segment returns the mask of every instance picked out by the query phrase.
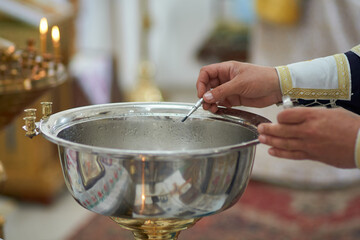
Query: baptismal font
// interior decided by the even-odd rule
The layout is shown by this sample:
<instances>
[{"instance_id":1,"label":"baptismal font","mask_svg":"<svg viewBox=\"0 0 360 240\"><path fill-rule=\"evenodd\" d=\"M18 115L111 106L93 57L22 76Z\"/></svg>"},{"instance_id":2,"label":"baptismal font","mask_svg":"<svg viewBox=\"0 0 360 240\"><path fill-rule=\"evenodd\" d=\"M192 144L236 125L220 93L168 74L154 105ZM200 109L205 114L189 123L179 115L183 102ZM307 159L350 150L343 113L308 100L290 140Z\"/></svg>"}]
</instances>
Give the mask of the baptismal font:
<instances>
[{"instance_id":1,"label":"baptismal font","mask_svg":"<svg viewBox=\"0 0 360 240\"><path fill-rule=\"evenodd\" d=\"M27 123L24 127L29 138L41 134L48 140L58 145L60 160L66 185L73 198L84 208L101 215L108 216L122 227L132 231L135 239L177 239L180 232L194 225L199 219L228 209L241 197L250 179L258 137L257 125L269 120L255 114L235 109L220 109L216 115L199 108L185 123L181 121L193 106L188 104L160 102L150 103L129 102L94 105L72 109L50 114L51 104L43 103L43 118L38 122Z\"/></svg>"}]
</instances>

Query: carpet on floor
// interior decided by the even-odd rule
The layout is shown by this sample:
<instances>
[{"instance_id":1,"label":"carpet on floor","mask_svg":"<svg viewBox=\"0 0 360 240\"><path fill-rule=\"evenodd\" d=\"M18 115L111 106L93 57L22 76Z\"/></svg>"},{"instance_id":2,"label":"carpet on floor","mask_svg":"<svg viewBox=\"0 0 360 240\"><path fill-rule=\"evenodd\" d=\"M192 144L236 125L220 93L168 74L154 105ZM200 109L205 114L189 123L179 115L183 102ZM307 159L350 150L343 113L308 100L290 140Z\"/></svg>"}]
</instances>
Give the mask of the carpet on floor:
<instances>
[{"instance_id":1,"label":"carpet on floor","mask_svg":"<svg viewBox=\"0 0 360 240\"><path fill-rule=\"evenodd\" d=\"M196 225L180 233L179 240L263 240L360 240L360 185L338 189L316 190L309 190L288 188L256 181L251 181L242 198L233 206L224 212L203 218ZM106 216L95 215L75 232L71 234L67 240L129 240L133 239L131 232L123 229Z\"/></svg>"}]
</instances>

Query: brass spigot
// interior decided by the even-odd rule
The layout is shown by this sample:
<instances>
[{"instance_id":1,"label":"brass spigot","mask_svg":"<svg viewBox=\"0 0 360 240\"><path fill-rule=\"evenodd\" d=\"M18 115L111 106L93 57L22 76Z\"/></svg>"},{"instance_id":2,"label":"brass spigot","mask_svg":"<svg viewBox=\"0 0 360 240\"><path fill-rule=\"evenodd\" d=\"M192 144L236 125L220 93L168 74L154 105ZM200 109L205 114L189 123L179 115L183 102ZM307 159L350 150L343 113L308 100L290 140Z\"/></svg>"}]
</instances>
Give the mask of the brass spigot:
<instances>
[{"instance_id":1,"label":"brass spigot","mask_svg":"<svg viewBox=\"0 0 360 240\"><path fill-rule=\"evenodd\" d=\"M37 109L31 108L30 109L26 109L23 111L27 114L26 115L23 119L25 120L25 126L23 126L23 128L26 132L26 136L31 138L35 136L39 135L40 131L38 127L39 127L39 123L36 123L36 113ZM42 115L43 113L42 119L43 121L47 120L52 113L52 102L41 102L42 108Z\"/></svg>"},{"instance_id":2,"label":"brass spigot","mask_svg":"<svg viewBox=\"0 0 360 240\"><path fill-rule=\"evenodd\" d=\"M52 102L41 102L42 108L42 112L43 116L42 119L45 120L52 114Z\"/></svg>"},{"instance_id":3,"label":"brass spigot","mask_svg":"<svg viewBox=\"0 0 360 240\"><path fill-rule=\"evenodd\" d=\"M34 116L28 116L23 118L25 120L25 124L24 128L26 131L25 137L26 136L31 138L39 134L37 133L36 129L36 125L35 120L36 122L36 117Z\"/></svg>"},{"instance_id":4,"label":"brass spigot","mask_svg":"<svg viewBox=\"0 0 360 240\"><path fill-rule=\"evenodd\" d=\"M26 113L26 117L32 117L30 116L36 117L36 113L37 109L31 108L29 109L25 109L24 112Z\"/></svg>"}]
</instances>

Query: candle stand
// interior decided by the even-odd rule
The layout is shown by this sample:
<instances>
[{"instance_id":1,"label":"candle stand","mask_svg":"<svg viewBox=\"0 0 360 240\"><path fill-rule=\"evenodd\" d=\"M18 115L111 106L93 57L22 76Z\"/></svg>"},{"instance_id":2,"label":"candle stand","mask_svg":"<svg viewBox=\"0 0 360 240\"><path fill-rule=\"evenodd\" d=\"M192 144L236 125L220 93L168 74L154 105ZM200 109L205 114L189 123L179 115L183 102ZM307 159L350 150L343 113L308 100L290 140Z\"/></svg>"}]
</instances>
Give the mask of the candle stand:
<instances>
[{"instance_id":1,"label":"candle stand","mask_svg":"<svg viewBox=\"0 0 360 240\"><path fill-rule=\"evenodd\" d=\"M45 54L39 55L34 47L34 42L29 39L27 49L16 49L14 45L6 46L0 45L0 130L2 130L17 116L21 113L26 106L33 102L45 92L65 82L67 75L64 65L57 61L52 54ZM6 184L6 173L2 161L5 159L0 159L0 185ZM3 226L6 220L0 215L0 238L4 239ZM28 111L27 115L28 120L35 117L35 111Z\"/></svg>"},{"instance_id":2,"label":"candle stand","mask_svg":"<svg viewBox=\"0 0 360 240\"><path fill-rule=\"evenodd\" d=\"M0 130L6 125L26 107L31 102L46 91L63 83L67 78L67 74L64 65L55 61L54 57L50 54L46 54L42 56L38 55L36 51L32 48L30 43L30 48L23 50L15 50L15 47L0 48Z\"/></svg>"}]
</instances>

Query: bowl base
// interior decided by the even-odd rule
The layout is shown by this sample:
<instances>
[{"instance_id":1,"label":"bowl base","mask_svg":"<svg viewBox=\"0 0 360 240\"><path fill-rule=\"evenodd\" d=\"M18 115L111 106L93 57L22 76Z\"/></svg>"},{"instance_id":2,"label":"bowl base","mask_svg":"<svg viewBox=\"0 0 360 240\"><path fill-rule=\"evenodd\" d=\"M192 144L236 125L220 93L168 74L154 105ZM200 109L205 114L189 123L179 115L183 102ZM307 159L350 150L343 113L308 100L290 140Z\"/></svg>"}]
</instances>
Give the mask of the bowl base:
<instances>
[{"instance_id":1,"label":"bowl base","mask_svg":"<svg viewBox=\"0 0 360 240\"><path fill-rule=\"evenodd\" d=\"M130 219L114 217L109 217L119 225L124 228L128 230L132 231L135 239L138 240L148 239L175 240L179 237L180 231L185 230L193 226L201 218L185 219L153 219L149 220L143 219Z\"/></svg>"}]
</instances>

